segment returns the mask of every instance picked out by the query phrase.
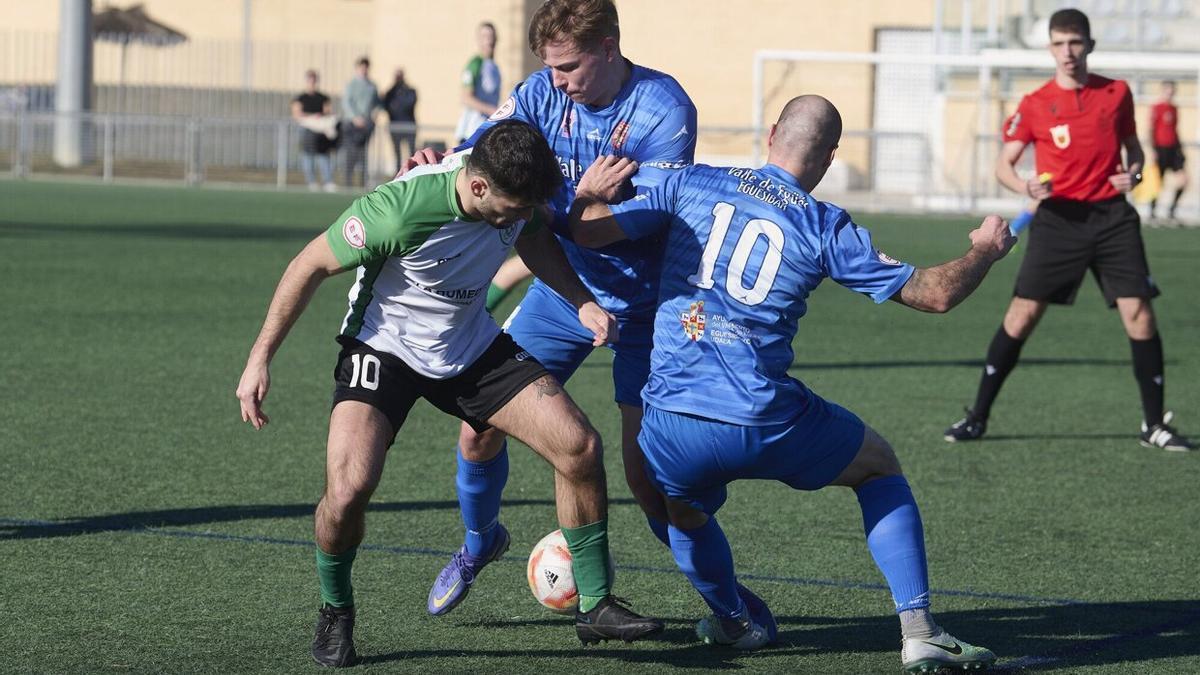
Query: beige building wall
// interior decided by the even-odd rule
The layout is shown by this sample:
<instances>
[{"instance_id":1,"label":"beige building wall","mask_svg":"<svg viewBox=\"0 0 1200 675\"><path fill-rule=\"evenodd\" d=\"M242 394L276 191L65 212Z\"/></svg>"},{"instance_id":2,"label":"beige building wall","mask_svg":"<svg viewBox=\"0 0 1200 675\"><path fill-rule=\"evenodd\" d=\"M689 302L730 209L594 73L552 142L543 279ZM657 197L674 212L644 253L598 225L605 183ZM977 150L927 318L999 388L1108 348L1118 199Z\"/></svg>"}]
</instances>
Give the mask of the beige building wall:
<instances>
[{"instance_id":1,"label":"beige building wall","mask_svg":"<svg viewBox=\"0 0 1200 675\"><path fill-rule=\"evenodd\" d=\"M460 112L460 71L475 49L475 28L481 20L495 23L499 37L497 56L505 91L541 64L526 49L527 24L537 0L251 0L250 39L264 52L256 55L253 88L292 91L301 87L305 55L325 43L336 56L330 62L345 64L322 73L324 90L337 93L352 74L352 57L365 50L374 63L372 76L382 92L390 85L394 69L402 66L419 93L418 119L423 123L452 128ZM934 19L934 0L618 0L624 53L637 63L669 73L678 79L697 104L701 126L712 127L747 127L752 123L754 53L761 49L848 51L872 51L878 29L929 29ZM162 50L134 47L140 68L129 68L127 83L241 87L244 0L140 0L150 15L189 34L191 46ZM871 129L874 94L873 70L866 66L774 63L765 70L766 116L769 122L788 98L801 92L826 95L840 107L848 130ZM58 0L0 0L0 37L18 35L32 57L10 58L0 66L0 78L12 78L14 71L34 81L53 82L53 45L46 41L58 31ZM977 123L975 102L968 100L975 85L969 79L952 87L967 99L950 97L946 105L942 172L957 182L970 175ZM712 157L746 155L751 141L748 133L709 133L701 138L700 154ZM98 44L96 80L113 83L117 77L114 45ZM843 143L842 158L861 168L866 163L870 146L866 139L849 137ZM1192 130L1194 110L1181 104L1182 130ZM1018 85L1021 91L1038 86L1036 78ZM976 25L985 20L981 2L977 4ZM993 111L995 127L1007 109ZM1144 125L1146 114L1143 106L1137 118ZM1020 3L1003 3L1014 12ZM1180 98L1192 95L1186 84Z\"/></svg>"}]
</instances>

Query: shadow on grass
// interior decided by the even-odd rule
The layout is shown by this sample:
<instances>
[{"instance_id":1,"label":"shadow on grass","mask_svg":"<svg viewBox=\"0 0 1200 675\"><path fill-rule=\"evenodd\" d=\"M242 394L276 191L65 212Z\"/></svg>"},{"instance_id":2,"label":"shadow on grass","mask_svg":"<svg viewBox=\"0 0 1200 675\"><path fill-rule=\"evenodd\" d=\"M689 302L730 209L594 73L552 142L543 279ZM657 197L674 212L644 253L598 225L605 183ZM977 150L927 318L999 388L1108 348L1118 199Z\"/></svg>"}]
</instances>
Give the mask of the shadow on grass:
<instances>
[{"instance_id":1,"label":"shadow on grass","mask_svg":"<svg viewBox=\"0 0 1200 675\"><path fill-rule=\"evenodd\" d=\"M1089 603L1061 606L1036 606L937 613L938 622L956 636L990 648L999 655L998 670L1065 671L1117 663L1147 663L1162 659L1200 657L1200 600ZM898 622L894 616L844 617L778 615L779 639L772 647L749 655L698 644L692 628L693 619L667 618L667 631L632 648L614 646L553 649L459 649L398 651L363 656L363 664L409 661L413 665L455 671L455 658L589 658L688 669L732 670L752 665L771 668L770 663L782 657L829 655L838 657L833 669L840 668L856 655L891 652L898 663ZM474 622L464 626L511 632L530 627L556 627L564 631L564 641L573 640L565 619L544 619ZM778 668L793 669L797 663L777 662ZM864 673L876 664L863 664ZM660 649L644 649L651 644Z\"/></svg>"},{"instance_id":2,"label":"shadow on grass","mask_svg":"<svg viewBox=\"0 0 1200 675\"><path fill-rule=\"evenodd\" d=\"M0 540L53 538L113 531L128 531L163 527L182 526L261 519L310 518L315 510L315 504L301 504L216 506L140 511L65 519L53 522L27 521L11 519L7 524L0 518ZM434 510L459 510L459 504L455 499L438 501L384 502L370 504L367 511L377 513L400 512L416 512ZM547 499L505 499L502 503L504 507L541 506L554 507L555 501ZM635 503L632 498L617 498L608 500L612 505L631 505Z\"/></svg>"},{"instance_id":3,"label":"shadow on grass","mask_svg":"<svg viewBox=\"0 0 1200 675\"><path fill-rule=\"evenodd\" d=\"M893 368L922 368L955 367L983 368L985 361L978 359L918 359L912 360L861 361L816 363L794 362L788 369L789 373L817 370L839 370ZM1130 361L1126 359L1064 358L1031 357L1020 361L1020 367L1086 367L1099 366L1130 367Z\"/></svg>"}]
</instances>

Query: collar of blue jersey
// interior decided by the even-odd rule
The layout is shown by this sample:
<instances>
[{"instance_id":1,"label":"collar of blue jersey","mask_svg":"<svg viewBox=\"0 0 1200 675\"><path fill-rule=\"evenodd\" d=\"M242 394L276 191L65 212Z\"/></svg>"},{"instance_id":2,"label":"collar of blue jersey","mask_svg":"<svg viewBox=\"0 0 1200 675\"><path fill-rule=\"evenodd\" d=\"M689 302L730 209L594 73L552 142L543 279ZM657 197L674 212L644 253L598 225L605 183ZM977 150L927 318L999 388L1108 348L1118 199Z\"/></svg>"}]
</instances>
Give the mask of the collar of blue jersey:
<instances>
[{"instance_id":1,"label":"collar of blue jersey","mask_svg":"<svg viewBox=\"0 0 1200 675\"><path fill-rule=\"evenodd\" d=\"M792 174L781 167L770 163L766 163L757 171L769 174L787 183L787 185L807 194L796 178Z\"/></svg>"},{"instance_id":2,"label":"collar of blue jersey","mask_svg":"<svg viewBox=\"0 0 1200 675\"><path fill-rule=\"evenodd\" d=\"M641 67L635 64L627 58L622 57L625 62L629 67L630 71L630 75L614 97L613 101L606 106L602 107L597 107L581 104L590 114L598 116L605 117L613 115L619 106L621 102L628 98L636 83L640 79L641 73Z\"/></svg>"}]
</instances>

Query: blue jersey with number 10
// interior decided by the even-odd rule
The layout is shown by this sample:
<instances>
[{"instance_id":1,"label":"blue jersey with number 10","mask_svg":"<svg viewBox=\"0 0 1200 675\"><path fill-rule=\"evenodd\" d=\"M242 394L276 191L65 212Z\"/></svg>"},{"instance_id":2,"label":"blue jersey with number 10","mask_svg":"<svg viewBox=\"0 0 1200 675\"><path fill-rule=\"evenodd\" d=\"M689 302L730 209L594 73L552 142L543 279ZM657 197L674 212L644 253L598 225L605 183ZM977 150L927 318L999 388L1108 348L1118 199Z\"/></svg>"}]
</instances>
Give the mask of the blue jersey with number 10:
<instances>
[{"instance_id":1,"label":"blue jersey with number 10","mask_svg":"<svg viewBox=\"0 0 1200 675\"><path fill-rule=\"evenodd\" d=\"M553 86L549 68L536 72L514 89L513 93L465 145L473 145L481 133L501 119L519 119L540 130L555 153L565 179L563 187L550 203L556 213L553 227L572 266L602 306L620 317L650 317L654 313L662 242L653 238L640 242L624 242L598 250L577 247L567 236L566 219L579 179L596 158L603 155L625 156L639 162L640 168L632 183L640 190L661 183L668 175L692 163L696 140L696 110L687 94L671 76L630 63L630 75L610 105L599 108L576 103L564 92Z\"/></svg>"},{"instance_id":2,"label":"blue jersey with number 10","mask_svg":"<svg viewBox=\"0 0 1200 675\"><path fill-rule=\"evenodd\" d=\"M762 426L791 420L803 410L810 394L805 386L787 374L793 359L792 342L807 307L806 298L826 276L881 303L896 293L912 275L914 269L875 250L868 231L855 225L843 209L815 200L783 169L769 164L759 169L725 168L696 165L671 175L662 185L612 208L620 227L632 240L667 232L649 380L642 398L656 408L748 426Z\"/></svg>"}]
</instances>

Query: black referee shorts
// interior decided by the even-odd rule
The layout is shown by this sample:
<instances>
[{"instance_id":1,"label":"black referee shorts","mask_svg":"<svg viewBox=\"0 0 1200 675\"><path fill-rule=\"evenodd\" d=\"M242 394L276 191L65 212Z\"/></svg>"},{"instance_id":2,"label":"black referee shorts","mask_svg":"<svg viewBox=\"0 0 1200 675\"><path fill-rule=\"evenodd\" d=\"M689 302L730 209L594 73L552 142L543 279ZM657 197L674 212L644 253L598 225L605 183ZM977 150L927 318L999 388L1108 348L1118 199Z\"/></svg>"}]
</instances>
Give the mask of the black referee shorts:
<instances>
[{"instance_id":1,"label":"black referee shorts","mask_svg":"<svg viewBox=\"0 0 1200 675\"><path fill-rule=\"evenodd\" d=\"M1185 164L1185 159L1182 147L1178 144L1173 146L1155 146L1154 148L1157 165L1161 174L1170 171L1182 171Z\"/></svg>"},{"instance_id":2,"label":"black referee shorts","mask_svg":"<svg viewBox=\"0 0 1200 675\"><path fill-rule=\"evenodd\" d=\"M1092 271L1109 306L1114 308L1117 298L1129 297L1150 299L1158 296L1160 292L1151 279L1140 232L1140 220L1134 208L1122 196L1100 202L1083 202L1050 198L1041 203L1030 225L1027 250L1016 281L1014 296L1057 304L1072 305L1086 270Z\"/></svg>"},{"instance_id":3,"label":"black referee shorts","mask_svg":"<svg viewBox=\"0 0 1200 675\"><path fill-rule=\"evenodd\" d=\"M430 378L415 371L395 355L374 349L361 341L343 336L337 338L342 347L334 373L335 381L333 405L348 400L364 402L383 412L390 421L394 438L418 398L424 398L441 410L466 422L478 433L489 429L488 420L528 385L548 373L545 368L506 333L500 333L484 353L473 363L457 375L441 380Z\"/></svg>"}]
</instances>

